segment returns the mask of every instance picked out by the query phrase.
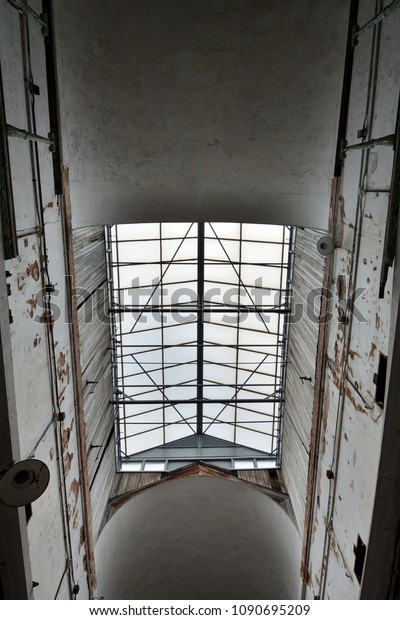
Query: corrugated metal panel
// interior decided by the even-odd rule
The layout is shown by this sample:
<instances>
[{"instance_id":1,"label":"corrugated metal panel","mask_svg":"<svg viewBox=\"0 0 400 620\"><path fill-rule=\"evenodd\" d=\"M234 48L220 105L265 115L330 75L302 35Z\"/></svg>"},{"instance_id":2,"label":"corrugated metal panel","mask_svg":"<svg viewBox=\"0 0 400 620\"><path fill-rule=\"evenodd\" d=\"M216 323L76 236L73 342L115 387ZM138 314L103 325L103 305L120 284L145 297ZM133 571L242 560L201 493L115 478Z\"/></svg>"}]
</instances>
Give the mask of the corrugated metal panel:
<instances>
[{"instance_id":1,"label":"corrugated metal panel","mask_svg":"<svg viewBox=\"0 0 400 620\"><path fill-rule=\"evenodd\" d=\"M107 275L106 270L106 259L104 239L104 229L101 225L96 227L89 227L75 230L73 243L74 247L75 264L79 266L76 273L76 286L85 290L91 295L106 279ZM80 299L77 304L80 305Z\"/></svg>"},{"instance_id":2,"label":"corrugated metal panel","mask_svg":"<svg viewBox=\"0 0 400 620\"><path fill-rule=\"evenodd\" d=\"M114 465L115 459L115 449L114 438L111 437L104 452L102 460L98 468L96 475L92 481L91 490L92 522L94 541L96 541L105 522L109 498L113 487L116 474Z\"/></svg>"},{"instance_id":3,"label":"corrugated metal panel","mask_svg":"<svg viewBox=\"0 0 400 620\"><path fill-rule=\"evenodd\" d=\"M110 346L110 333L108 321L105 312L107 305L107 290L106 285L103 285L95 291L78 310L78 318L80 342L81 360L82 371L87 373L89 364L91 365L91 380L96 380L96 369L100 358L105 355ZM108 356L111 359L109 351Z\"/></svg>"},{"instance_id":4,"label":"corrugated metal panel","mask_svg":"<svg viewBox=\"0 0 400 620\"><path fill-rule=\"evenodd\" d=\"M107 315L108 301L106 257L104 230L101 226L74 231L74 250L78 311L78 324L80 344L80 358L82 374L84 416L86 428L86 443L88 474L90 483L94 541L99 533L115 478L115 460L113 408L111 404L112 388L110 333Z\"/></svg>"},{"instance_id":5,"label":"corrugated metal panel","mask_svg":"<svg viewBox=\"0 0 400 620\"><path fill-rule=\"evenodd\" d=\"M84 402L85 412L85 420L87 432L87 452L89 480L92 481L98 467L99 461L101 459L110 435L113 431L113 408L110 403L111 381L111 377L105 376L95 387L95 389ZM110 467L115 470L114 457L110 463Z\"/></svg>"},{"instance_id":6,"label":"corrugated metal panel","mask_svg":"<svg viewBox=\"0 0 400 620\"><path fill-rule=\"evenodd\" d=\"M106 254L103 227L82 228L74 231L74 252L77 290L78 316L85 424L86 426L87 460L91 494L93 533L95 542L103 526L112 513L108 508L109 497L126 493L160 479L160 473L132 473L116 474L115 467L114 423L113 419L111 357L109 324L107 319L108 301Z\"/></svg>"},{"instance_id":7,"label":"corrugated metal panel","mask_svg":"<svg viewBox=\"0 0 400 620\"><path fill-rule=\"evenodd\" d=\"M315 362L319 328L318 319L320 305L318 295L321 290L323 276L324 258L317 252L317 242L322 234L308 229L298 229L296 239L293 278L292 322L290 327L285 395L285 408L282 441L282 474L291 499L298 527L303 528L304 520L308 469L309 447L314 394Z\"/></svg>"}]
</instances>

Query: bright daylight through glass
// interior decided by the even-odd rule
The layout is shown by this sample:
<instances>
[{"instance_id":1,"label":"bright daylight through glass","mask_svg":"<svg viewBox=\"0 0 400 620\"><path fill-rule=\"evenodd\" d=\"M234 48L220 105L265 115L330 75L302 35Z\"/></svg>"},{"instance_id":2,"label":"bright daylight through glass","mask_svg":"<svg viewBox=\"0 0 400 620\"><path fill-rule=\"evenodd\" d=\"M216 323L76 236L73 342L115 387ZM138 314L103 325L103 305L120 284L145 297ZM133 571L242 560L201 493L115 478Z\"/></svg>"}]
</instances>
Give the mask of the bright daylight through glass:
<instances>
[{"instance_id":1,"label":"bright daylight through glass","mask_svg":"<svg viewBox=\"0 0 400 620\"><path fill-rule=\"evenodd\" d=\"M140 470L171 469L174 463L207 460L237 468L241 458L254 463L256 467L275 467L279 459L290 291L292 232L289 227L236 223L149 223L111 226L107 230L110 282L117 449L119 468L123 470Z\"/></svg>"}]
</instances>

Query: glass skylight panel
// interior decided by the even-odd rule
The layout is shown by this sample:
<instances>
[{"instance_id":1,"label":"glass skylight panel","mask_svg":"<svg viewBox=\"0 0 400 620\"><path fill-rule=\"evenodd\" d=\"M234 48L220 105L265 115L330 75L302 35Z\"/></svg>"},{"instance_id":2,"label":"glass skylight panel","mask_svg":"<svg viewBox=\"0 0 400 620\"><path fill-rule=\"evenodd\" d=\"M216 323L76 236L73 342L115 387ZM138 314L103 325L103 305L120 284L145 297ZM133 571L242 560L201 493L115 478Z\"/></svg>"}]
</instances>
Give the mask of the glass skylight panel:
<instances>
[{"instance_id":1,"label":"glass skylight panel","mask_svg":"<svg viewBox=\"0 0 400 620\"><path fill-rule=\"evenodd\" d=\"M242 470L249 470L254 469L254 460L248 460L242 459L244 460L235 460L234 463L235 469Z\"/></svg>"},{"instance_id":2,"label":"glass skylight panel","mask_svg":"<svg viewBox=\"0 0 400 620\"><path fill-rule=\"evenodd\" d=\"M213 438L213 459L223 458L248 455L269 465L279 460L280 426L283 405L284 357L289 312L292 233L288 227L235 223L154 223L150 224L115 225L107 229L110 280L110 295L115 393L114 398L118 460L120 468L128 463L157 461L161 451L168 451L168 461L187 459L202 459L207 452L207 437Z\"/></svg>"},{"instance_id":3,"label":"glass skylight panel","mask_svg":"<svg viewBox=\"0 0 400 620\"><path fill-rule=\"evenodd\" d=\"M161 461L155 461L153 462L145 462L144 464L144 468L143 468L145 472L154 472L161 471L165 470L165 462Z\"/></svg>"}]
</instances>

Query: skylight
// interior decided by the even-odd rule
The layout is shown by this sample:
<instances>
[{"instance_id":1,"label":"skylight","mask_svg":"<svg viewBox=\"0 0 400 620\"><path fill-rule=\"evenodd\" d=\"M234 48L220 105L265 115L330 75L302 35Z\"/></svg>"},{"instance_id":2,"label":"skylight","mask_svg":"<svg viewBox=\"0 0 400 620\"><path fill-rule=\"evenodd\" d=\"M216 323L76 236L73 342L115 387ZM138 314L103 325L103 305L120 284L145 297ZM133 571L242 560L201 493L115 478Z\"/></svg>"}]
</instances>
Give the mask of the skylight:
<instances>
[{"instance_id":1,"label":"skylight","mask_svg":"<svg viewBox=\"0 0 400 620\"><path fill-rule=\"evenodd\" d=\"M148 223L110 226L107 230L110 280L117 457L119 470L168 470L195 460L207 460L238 469L242 460L253 462L254 467L275 467L279 462L288 319L290 311L290 273L292 249L292 231L289 227L240 223Z\"/></svg>"}]
</instances>

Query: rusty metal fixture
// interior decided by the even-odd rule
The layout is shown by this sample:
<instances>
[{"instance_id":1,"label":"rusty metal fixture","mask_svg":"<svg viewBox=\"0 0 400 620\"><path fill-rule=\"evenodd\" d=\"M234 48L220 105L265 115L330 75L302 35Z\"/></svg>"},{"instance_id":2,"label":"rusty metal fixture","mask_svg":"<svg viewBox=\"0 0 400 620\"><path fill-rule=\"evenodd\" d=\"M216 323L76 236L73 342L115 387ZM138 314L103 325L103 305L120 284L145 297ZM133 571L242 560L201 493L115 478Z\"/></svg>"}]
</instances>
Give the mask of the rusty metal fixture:
<instances>
[{"instance_id":1,"label":"rusty metal fixture","mask_svg":"<svg viewBox=\"0 0 400 620\"><path fill-rule=\"evenodd\" d=\"M389 267L392 266L395 256L399 214L400 186L400 100L399 100L397 113L396 132L395 144L394 163L392 171L391 186L389 196L388 215L386 225L383 256L381 269L379 293L379 300L384 297L386 283L387 281Z\"/></svg>"},{"instance_id":2,"label":"rusty metal fixture","mask_svg":"<svg viewBox=\"0 0 400 620\"><path fill-rule=\"evenodd\" d=\"M18 255L18 243L16 229L14 204L12 182L8 143L6 124L6 112L4 99L2 75L0 66L0 169L0 215L2 226L2 230L4 250L4 258L9 259Z\"/></svg>"},{"instance_id":3,"label":"rusty metal fixture","mask_svg":"<svg viewBox=\"0 0 400 620\"><path fill-rule=\"evenodd\" d=\"M50 131L47 137L36 134L9 124L7 124L7 135L10 137L14 137L26 140L30 140L36 142L41 142L49 145L50 150L54 149L55 146L54 141L54 137Z\"/></svg>"},{"instance_id":4,"label":"rusty metal fixture","mask_svg":"<svg viewBox=\"0 0 400 620\"><path fill-rule=\"evenodd\" d=\"M333 252L334 248L334 243L332 237L329 235L325 235L319 239L317 245L317 249L320 254L324 256L328 256L329 255Z\"/></svg>"},{"instance_id":5,"label":"rusty metal fixture","mask_svg":"<svg viewBox=\"0 0 400 620\"><path fill-rule=\"evenodd\" d=\"M319 595L324 599L327 583L328 566L333 532L332 527L337 496L337 470L340 457L344 414L346 400L350 398L350 391L347 385L348 379L348 364L350 353L352 331L354 320L352 309L353 297L350 296L348 323L344 325L338 324L342 334L341 342L343 343L340 367L340 373L337 377L338 383L339 397L337 406L331 466L333 475L329 490L326 515L325 519L326 527L320 573ZM359 145L354 145L350 148L359 149L366 149L361 152L357 202L353 232L353 239L348 270L349 276L348 291L356 291L360 259L361 237L364 219L364 207L363 180L367 172L370 153L370 148L379 144L391 144L395 136L391 135L375 140L370 140ZM380 25L377 21L378 25L373 34L373 40L370 57L370 71L366 105L365 126L371 128L376 94L380 43ZM370 138L370 128L368 135Z\"/></svg>"},{"instance_id":6,"label":"rusty metal fixture","mask_svg":"<svg viewBox=\"0 0 400 620\"><path fill-rule=\"evenodd\" d=\"M307 584L307 578L309 571L309 559L315 498L315 484L317 472L322 418L323 410L324 383L327 360L326 351L327 329L327 322L321 322L319 328L315 375L314 400L312 419L309 460L304 528L301 568L301 578L303 582L303 595ZM338 203L338 178L336 177L332 180L331 189L331 198L329 230L334 229ZM328 255L325 260L324 276L322 290L327 291L332 277L332 255ZM328 296L323 294L321 304L321 316L325 316L328 309Z\"/></svg>"},{"instance_id":7,"label":"rusty metal fixture","mask_svg":"<svg viewBox=\"0 0 400 620\"><path fill-rule=\"evenodd\" d=\"M385 136L360 143L349 145L346 140L343 141L341 151L341 155L343 159L347 152L351 150L362 150L374 148L376 146L393 146L395 142L395 134L390 134Z\"/></svg>"},{"instance_id":8,"label":"rusty metal fixture","mask_svg":"<svg viewBox=\"0 0 400 620\"><path fill-rule=\"evenodd\" d=\"M28 6L27 0L8 0L9 3L20 12L24 12L32 16L38 23L41 27L41 31L44 37L48 35L48 24L47 17L44 13L38 14L29 4Z\"/></svg>"},{"instance_id":9,"label":"rusty metal fixture","mask_svg":"<svg viewBox=\"0 0 400 620\"><path fill-rule=\"evenodd\" d=\"M15 507L25 506L30 504L41 496L47 488L50 477L50 473L48 468L44 462L36 459L28 459L17 462L0 475L0 502L6 506Z\"/></svg>"},{"instance_id":10,"label":"rusty metal fixture","mask_svg":"<svg viewBox=\"0 0 400 620\"><path fill-rule=\"evenodd\" d=\"M373 27L400 7L400 0L394 0L389 4L379 13L375 17L370 20L362 27L356 26L353 33L352 39L353 45L357 45L359 37L364 34L368 30Z\"/></svg>"},{"instance_id":11,"label":"rusty metal fixture","mask_svg":"<svg viewBox=\"0 0 400 620\"><path fill-rule=\"evenodd\" d=\"M69 277L70 288L68 297L71 322L72 352L72 366L74 378L73 382L76 400L77 437L78 441L80 474L83 505L82 517L84 525L85 542L87 559L87 580L90 598L96 586L96 578L94 556L94 546L91 513L90 491L87 456L86 438L83 401L83 391L81 365L80 361L77 310L77 298L70 293L75 287L76 279L74 267L72 240L71 210L69 181L69 170L67 166L63 166L63 202L64 236L66 251L66 266Z\"/></svg>"}]
</instances>

